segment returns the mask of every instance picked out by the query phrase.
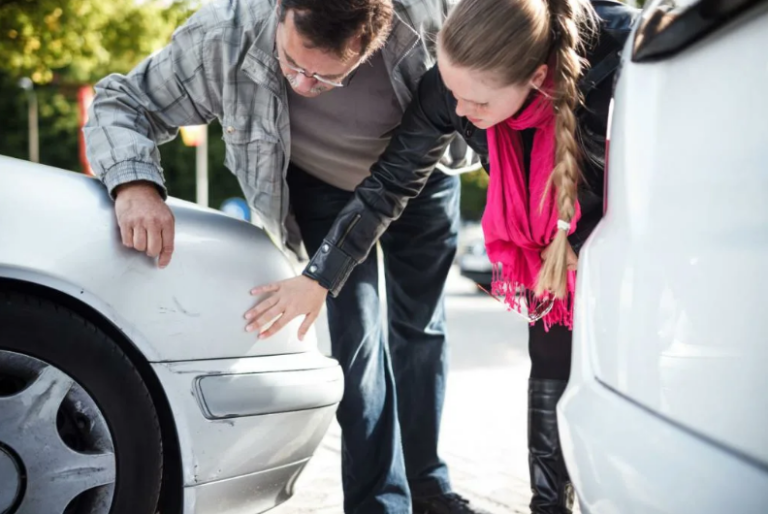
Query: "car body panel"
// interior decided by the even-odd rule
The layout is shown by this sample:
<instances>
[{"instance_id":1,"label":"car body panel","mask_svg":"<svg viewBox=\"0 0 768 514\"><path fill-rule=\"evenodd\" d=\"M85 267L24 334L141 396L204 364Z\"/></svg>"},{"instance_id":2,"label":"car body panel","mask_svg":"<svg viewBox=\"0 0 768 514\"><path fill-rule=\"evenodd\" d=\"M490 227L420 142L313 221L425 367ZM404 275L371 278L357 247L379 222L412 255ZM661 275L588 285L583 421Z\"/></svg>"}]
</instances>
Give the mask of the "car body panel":
<instances>
[{"instance_id":1,"label":"car body panel","mask_svg":"<svg viewBox=\"0 0 768 514\"><path fill-rule=\"evenodd\" d=\"M606 214L579 255L571 377L557 408L562 451L584 514L764 513L768 504L768 411L762 398L768 387L767 317L762 312L768 277L764 270L768 254L768 146L768 56L768 1L676 54L650 62L632 62L634 33L625 48L614 98L608 165ZM675 16L675 2L655 0L643 15ZM656 28L667 26L670 19L656 19Z\"/></svg>"},{"instance_id":2,"label":"car body panel","mask_svg":"<svg viewBox=\"0 0 768 514\"><path fill-rule=\"evenodd\" d=\"M180 446L184 465L184 486L193 486L251 474L281 467L309 459L320 442L332 420L343 392L341 371L336 362L316 353L305 353L279 356L152 364L154 369L166 392L178 426ZM303 410L285 412L279 397L271 398L275 413L255 416L241 416L218 419L206 419L196 383L201 377L265 374L291 371L299 373L303 370L310 372L324 369L336 374L337 382L318 381L315 387L319 389L326 388L335 401L330 406L324 401L313 407L308 405ZM254 397L268 396L271 390L253 389Z\"/></svg>"},{"instance_id":3,"label":"car body panel","mask_svg":"<svg viewBox=\"0 0 768 514\"><path fill-rule=\"evenodd\" d=\"M760 399L768 388L767 316L762 312L768 281L765 264L768 260L768 97L765 93L768 82L768 4L758 9L671 58L653 63L633 63L625 56L615 95L609 163L607 214L580 255L577 295L577 322L574 345L587 348L596 377L618 393L716 443L768 465L768 410ZM624 54L631 55L632 37Z\"/></svg>"},{"instance_id":4,"label":"car body panel","mask_svg":"<svg viewBox=\"0 0 768 514\"><path fill-rule=\"evenodd\" d=\"M258 227L174 198L167 201L176 218L175 251L170 265L161 271L148 256L122 246L111 200L103 186L95 179L45 166L0 156L0 276L36 283L62 291L86 303L111 321L153 362L226 358L306 352L316 348L314 332L301 343L296 335L300 319L293 320L289 327L268 340L260 341L245 331L244 314L257 300L248 293L255 286L295 276L288 260Z\"/></svg>"},{"instance_id":5,"label":"car body panel","mask_svg":"<svg viewBox=\"0 0 768 514\"><path fill-rule=\"evenodd\" d=\"M341 375L335 367L304 370L279 370L266 372L234 373L200 377L196 381L196 389L199 402L207 419L224 419L298 411L334 405L339 402L343 391L343 381Z\"/></svg>"},{"instance_id":6,"label":"car body panel","mask_svg":"<svg viewBox=\"0 0 768 514\"><path fill-rule=\"evenodd\" d=\"M303 461L281 467L238 477L185 488L184 493L184 514L251 514L268 510L292 497L295 482L308 461ZM258 490L258 494L253 493Z\"/></svg>"},{"instance_id":7,"label":"car body panel","mask_svg":"<svg viewBox=\"0 0 768 514\"><path fill-rule=\"evenodd\" d=\"M343 393L343 374L337 362L318 353L314 329L300 342L296 336L300 318L265 342L246 332L244 314L257 300L248 293L255 286L296 276L288 259L259 227L180 200L168 199L176 220L175 252L170 267L160 271L153 259L121 244L113 203L102 184L91 177L0 156L0 278L43 286L73 297L119 329L147 362L157 378L170 408L175 434L178 439L183 490L184 514L226 514L263 512L290 498L295 480L323 439Z\"/></svg>"},{"instance_id":8,"label":"car body panel","mask_svg":"<svg viewBox=\"0 0 768 514\"><path fill-rule=\"evenodd\" d=\"M725 512L744 514L764 514L768 503L768 473L763 469L706 440L701 439L608 389L591 375L574 377L558 406L561 441L570 476L578 493L582 514L721 514ZM583 364L586 372L589 357L574 347L574 365Z\"/></svg>"}]
</instances>

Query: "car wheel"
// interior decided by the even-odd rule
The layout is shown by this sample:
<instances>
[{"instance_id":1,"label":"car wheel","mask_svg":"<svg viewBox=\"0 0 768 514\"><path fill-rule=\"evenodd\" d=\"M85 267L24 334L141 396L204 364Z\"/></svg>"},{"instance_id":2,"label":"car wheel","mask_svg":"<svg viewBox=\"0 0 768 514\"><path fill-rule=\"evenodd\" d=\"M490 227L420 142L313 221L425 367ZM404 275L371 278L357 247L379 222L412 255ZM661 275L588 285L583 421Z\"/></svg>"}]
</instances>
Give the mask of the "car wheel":
<instances>
[{"instance_id":1,"label":"car wheel","mask_svg":"<svg viewBox=\"0 0 768 514\"><path fill-rule=\"evenodd\" d=\"M0 485L0 513L33 514L154 514L160 490L163 458L159 423L151 397L140 375L118 345L92 324L68 309L29 295L0 291Z\"/></svg>"}]
</instances>

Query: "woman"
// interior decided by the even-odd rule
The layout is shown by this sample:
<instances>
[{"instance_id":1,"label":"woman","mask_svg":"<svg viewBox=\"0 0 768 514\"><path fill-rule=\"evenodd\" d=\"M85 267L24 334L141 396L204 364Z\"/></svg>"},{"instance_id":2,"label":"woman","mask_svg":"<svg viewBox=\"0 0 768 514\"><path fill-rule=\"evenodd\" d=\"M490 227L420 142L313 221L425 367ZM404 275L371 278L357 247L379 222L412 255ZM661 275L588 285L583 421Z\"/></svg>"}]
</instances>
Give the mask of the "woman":
<instances>
[{"instance_id":1,"label":"woman","mask_svg":"<svg viewBox=\"0 0 768 514\"><path fill-rule=\"evenodd\" d=\"M513 309L522 310L519 293L523 290L530 322L529 348L532 365L529 386L529 461L532 492L531 510L535 513L570 512L573 497L559 443L555 407L569 379L575 278L577 251L602 216L603 156L612 78L619 50L636 12L613 1L559 0L461 0L446 22L437 40L438 66L426 73L395 137L328 235L326 249L313 257L302 277L256 289L253 293L275 292L268 305L261 304L249 312L252 329L260 329L279 313L283 317L262 335L269 336L298 314L316 315L329 289L337 291L351 268L350 262L329 262L329 255L345 255L349 261L361 261L391 221L398 218L409 198L417 195L454 131L460 133L483 158L490 172L487 208L482 222L489 259L499 266L493 288ZM595 67L585 79L586 55ZM580 83L586 95L586 108L580 104Z\"/></svg>"},{"instance_id":2,"label":"woman","mask_svg":"<svg viewBox=\"0 0 768 514\"><path fill-rule=\"evenodd\" d=\"M583 154L576 140L578 93L577 84L584 67L579 53L584 47L584 38L594 31L595 16L589 3L571 0L501 2L493 7L483 0L465 0L458 5L439 36L438 61L443 82L457 100L456 112L477 127L486 130L491 173L486 210L482 222L489 259L501 267L501 274L496 274L493 285L494 293L502 293L511 308L520 310L519 291L524 290L531 321L540 316L529 328L529 349L532 365L529 383L529 468L533 496L530 507L533 513L570 512L574 498L559 445L555 407L565 388L570 371L572 317L576 256L568 240L582 216L576 192Z\"/></svg>"}]
</instances>

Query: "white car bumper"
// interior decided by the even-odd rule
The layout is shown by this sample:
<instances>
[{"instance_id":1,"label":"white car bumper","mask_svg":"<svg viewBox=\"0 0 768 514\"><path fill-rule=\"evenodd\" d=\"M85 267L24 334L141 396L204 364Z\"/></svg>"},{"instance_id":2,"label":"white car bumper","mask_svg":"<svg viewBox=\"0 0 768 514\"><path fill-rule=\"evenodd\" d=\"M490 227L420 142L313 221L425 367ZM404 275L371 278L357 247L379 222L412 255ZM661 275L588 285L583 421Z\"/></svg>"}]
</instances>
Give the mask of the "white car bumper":
<instances>
[{"instance_id":1,"label":"white car bumper","mask_svg":"<svg viewBox=\"0 0 768 514\"><path fill-rule=\"evenodd\" d=\"M744 514L760 514L768 512L768 471L758 463L734 454L660 417L614 392L595 379L582 376L573 378L558 406L558 419L563 450L570 475L580 499L582 514L721 514L725 512ZM755 408L761 408L759 400L755 399ZM585 363L574 363L574 368Z\"/></svg>"}]
</instances>

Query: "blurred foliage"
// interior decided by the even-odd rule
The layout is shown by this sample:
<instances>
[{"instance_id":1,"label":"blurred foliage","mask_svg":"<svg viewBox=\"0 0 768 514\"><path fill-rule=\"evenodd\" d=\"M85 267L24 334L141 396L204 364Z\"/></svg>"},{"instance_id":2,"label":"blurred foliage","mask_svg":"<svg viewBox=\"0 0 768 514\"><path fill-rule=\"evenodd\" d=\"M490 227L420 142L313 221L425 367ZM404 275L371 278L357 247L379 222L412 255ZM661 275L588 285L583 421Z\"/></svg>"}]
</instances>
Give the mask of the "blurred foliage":
<instances>
[{"instance_id":1,"label":"blurred foliage","mask_svg":"<svg viewBox=\"0 0 768 514\"><path fill-rule=\"evenodd\" d=\"M79 128L77 98L77 86L92 83L112 72L126 73L147 56L167 44L174 29L193 12L198 0L145 0L141 2L130 0L113 2L108 0L0 0L0 116L4 121L0 126L0 154L24 159L28 157L28 96L18 85L18 78L29 77L33 79L39 107L39 142L41 163L73 171L81 171L78 150ZM195 148L186 148L178 138L160 147L164 172L170 193L174 196L195 201ZM221 127L215 122L209 128L209 144L210 204L217 208L225 198L242 195L236 180L224 166L224 145L221 139Z\"/></svg>"},{"instance_id":2,"label":"blurred foliage","mask_svg":"<svg viewBox=\"0 0 768 514\"><path fill-rule=\"evenodd\" d=\"M77 138L79 128L76 101L59 92L57 88L49 87L36 89L39 108L39 143L42 163L71 170L79 170ZM4 120L0 127L0 154L21 158L28 158L27 94L8 75L0 74L0 114Z\"/></svg>"},{"instance_id":3,"label":"blurred foliage","mask_svg":"<svg viewBox=\"0 0 768 514\"><path fill-rule=\"evenodd\" d=\"M52 86L36 88L39 106L39 129L41 163L72 171L82 171L78 151L78 138L79 130L76 93ZM23 159L28 158L27 105L26 93L16 86L16 81L0 72L0 114L4 121L0 126L0 154ZM163 168L170 195L190 201L195 201L195 149L184 145L180 137L160 147ZM225 152L221 126L216 122L209 126L208 134L209 194L210 206L218 208L227 197L243 196L236 179L223 164Z\"/></svg>"},{"instance_id":4,"label":"blurred foliage","mask_svg":"<svg viewBox=\"0 0 768 514\"><path fill-rule=\"evenodd\" d=\"M54 80L75 83L87 83L95 81L109 72L127 72L143 58L164 45L177 25L183 22L191 12L189 1L181 0L170 1L147 0L143 2L98 0L0 0L0 67L12 78L29 77L37 84L46 84Z\"/></svg>"},{"instance_id":5,"label":"blurred foliage","mask_svg":"<svg viewBox=\"0 0 768 514\"><path fill-rule=\"evenodd\" d=\"M486 195L489 179L488 173L483 169L474 172L461 175L461 214L464 219L469 220L477 221L481 219L485 207L486 199Z\"/></svg>"}]
</instances>

